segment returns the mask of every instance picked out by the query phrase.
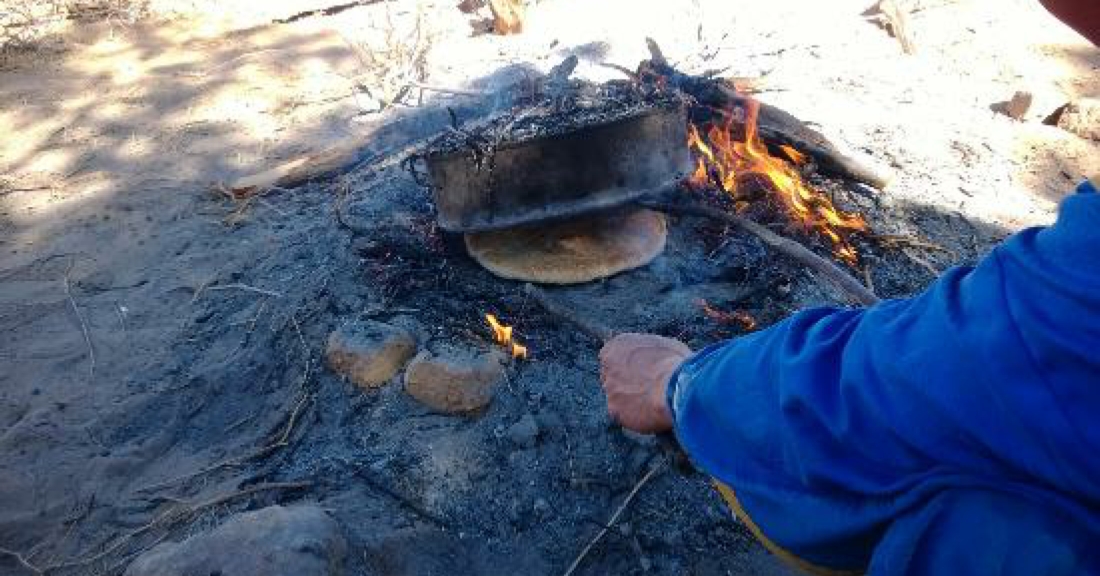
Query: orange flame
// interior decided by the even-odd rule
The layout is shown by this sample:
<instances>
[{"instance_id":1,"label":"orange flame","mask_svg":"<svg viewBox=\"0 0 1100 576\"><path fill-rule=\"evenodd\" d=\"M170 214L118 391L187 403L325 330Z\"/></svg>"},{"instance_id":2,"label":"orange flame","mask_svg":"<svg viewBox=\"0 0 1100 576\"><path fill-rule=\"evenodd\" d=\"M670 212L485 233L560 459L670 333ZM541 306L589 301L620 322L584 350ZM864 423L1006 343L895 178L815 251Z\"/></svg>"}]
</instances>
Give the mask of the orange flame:
<instances>
[{"instance_id":1,"label":"orange flame","mask_svg":"<svg viewBox=\"0 0 1100 576\"><path fill-rule=\"evenodd\" d=\"M744 111L744 139L739 141L733 138L734 114L725 114L724 126L710 123L704 136L695 125L689 125L688 144L696 157L696 169L687 182L696 187L716 185L738 201L738 178L749 175L763 176L769 183L791 218L828 239L836 257L851 265L858 263L858 254L847 238L852 232L868 230L862 216L843 212L836 208L829 197L806 184L797 169L784 159L772 156L759 136L758 127L759 102L746 98L747 104ZM781 145L780 149L796 166L805 163L807 156L789 146Z\"/></svg>"},{"instance_id":2,"label":"orange flame","mask_svg":"<svg viewBox=\"0 0 1100 576\"><path fill-rule=\"evenodd\" d=\"M485 317L490 327L493 334L494 341L509 350L513 358L526 359L528 354L528 348L513 340L513 327L502 324L493 314L486 313Z\"/></svg>"}]
</instances>

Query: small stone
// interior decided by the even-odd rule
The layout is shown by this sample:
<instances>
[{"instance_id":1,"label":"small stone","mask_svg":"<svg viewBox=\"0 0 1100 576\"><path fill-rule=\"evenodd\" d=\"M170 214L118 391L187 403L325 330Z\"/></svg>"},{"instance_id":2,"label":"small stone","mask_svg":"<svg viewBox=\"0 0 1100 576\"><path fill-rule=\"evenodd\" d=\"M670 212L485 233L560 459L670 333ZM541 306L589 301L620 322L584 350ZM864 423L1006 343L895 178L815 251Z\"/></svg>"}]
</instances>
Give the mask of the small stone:
<instances>
[{"instance_id":1,"label":"small stone","mask_svg":"<svg viewBox=\"0 0 1100 576\"><path fill-rule=\"evenodd\" d=\"M534 417L530 414L526 414L508 428L506 434L509 440L520 447L527 448L535 447L539 433L539 427Z\"/></svg>"},{"instance_id":2,"label":"small stone","mask_svg":"<svg viewBox=\"0 0 1100 576\"><path fill-rule=\"evenodd\" d=\"M550 512L551 508L549 503L546 499L542 498L537 498L534 503L533 509L536 515L541 517L545 517Z\"/></svg>"},{"instance_id":3,"label":"small stone","mask_svg":"<svg viewBox=\"0 0 1100 576\"><path fill-rule=\"evenodd\" d=\"M178 576L218 574L238 576L329 576L341 573L347 545L336 521L314 504L289 507L274 506L234 516L212 530L194 535L180 542L162 543L137 558L125 572L125 576Z\"/></svg>"},{"instance_id":4,"label":"small stone","mask_svg":"<svg viewBox=\"0 0 1100 576\"><path fill-rule=\"evenodd\" d=\"M560 435L565 428L564 422L557 414L548 410L544 410L536 416L536 421L539 427L540 433L551 436Z\"/></svg>"},{"instance_id":5,"label":"small stone","mask_svg":"<svg viewBox=\"0 0 1100 576\"><path fill-rule=\"evenodd\" d=\"M368 255L377 251L380 246L376 240L360 237L352 241L351 247L354 252L363 255Z\"/></svg>"},{"instance_id":6,"label":"small stone","mask_svg":"<svg viewBox=\"0 0 1100 576\"><path fill-rule=\"evenodd\" d=\"M1054 122L1058 127L1082 137L1096 141L1100 141L1100 98L1083 98L1075 102L1068 103L1053 114Z\"/></svg>"},{"instance_id":7,"label":"small stone","mask_svg":"<svg viewBox=\"0 0 1100 576\"><path fill-rule=\"evenodd\" d=\"M681 545L683 538L682 533L679 529L671 528L670 528L659 531L658 537L663 544L669 547L677 547Z\"/></svg>"},{"instance_id":8,"label":"small stone","mask_svg":"<svg viewBox=\"0 0 1100 576\"><path fill-rule=\"evenodd\" d=\"M416 341L407 331L391 325L373 321L353 321L345 324L331 334L327 342L326 355L329 367L366 389L373 389L383 384L395 375L416 351Z\"/></svg>"},{"instance_id":9,"label":"small stone","mask_svg":"<svg viewBox=\"0 0 1100 576\"><path fill-rule=\"evenodd\" d=\"M495 351L480 355L468 351L442 350L434 353L427 351L422 352L409 363L404 378L406 392L421 403L439 412L450 414L468 413L487 406L491 401L495 387L503 377L506 358L502 353Z\"/></svg>"}]
</instances>

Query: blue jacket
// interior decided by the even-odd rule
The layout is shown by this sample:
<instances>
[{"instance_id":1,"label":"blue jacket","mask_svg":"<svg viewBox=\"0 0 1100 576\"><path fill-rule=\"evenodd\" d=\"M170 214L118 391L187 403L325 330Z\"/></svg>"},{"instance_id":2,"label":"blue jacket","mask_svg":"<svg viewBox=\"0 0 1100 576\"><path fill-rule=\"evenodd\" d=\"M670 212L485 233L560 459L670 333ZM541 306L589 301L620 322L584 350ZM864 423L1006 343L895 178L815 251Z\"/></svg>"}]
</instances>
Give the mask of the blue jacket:
<instances>
[{"instance_id":1,"label":"blue jacket","mask_svg":"<svg viewBox=\"0 0 1100 576\"><path fill-rule=\"evenodd\" d=\"M824 573L921 574L1100 574L1100 194L1087 182L1063 203L1055 226L1025 230L1005 241L975 267L956 267L915 298L888 301L864 310L822 308L804 311L764 331L704 349L686 362L670 381L669 394L678 439L697 465L713 476L739 515L773 550L808 569Z\"/></svg>"}]
</instances>

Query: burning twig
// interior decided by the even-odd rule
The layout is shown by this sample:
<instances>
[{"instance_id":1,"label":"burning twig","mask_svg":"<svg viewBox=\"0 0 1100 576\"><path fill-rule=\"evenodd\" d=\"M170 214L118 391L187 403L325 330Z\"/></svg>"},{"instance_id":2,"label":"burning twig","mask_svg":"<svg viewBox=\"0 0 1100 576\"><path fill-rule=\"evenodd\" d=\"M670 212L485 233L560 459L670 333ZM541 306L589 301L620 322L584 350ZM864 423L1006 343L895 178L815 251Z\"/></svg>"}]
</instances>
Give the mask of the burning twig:
<instances>
[{"instance_id":1,"label":"burning twig","mask_svg":"<svg viewBox=\"0 0 1100 576\"><path fill-rule=\"evenodd\" d=\"M733 225L757 237L771 248L820 273L852 299L862 305L869 306L879 302L878 297L846 272L831 262L819 256L797 242L776 234L763 226L745 218L725 211L694 204L674 204L650 201L638 202L648 208L674 214L681 214L709 218L723 221Z\"/></svg>"},{"instance_id":2,"label":"burning twig","mask_svg":"<svg viewBox=\"0 0 1100 576\"><path fill-rule=\"evenodd\" d=\"M603 527L581 551L562 576L571 576L594 546L598 543L615 524L643 487L658 473L665 469L664 461L653 465L641 479L637 482L624 500L614 512Z\"/></svg>"},{"instance_id":3,"label":"burning twig","mask_svg":"<svg viewBox=\"0 0 1100 576\"><path fill-rule=\"evenodd\" d=\"M844 151L820 133L811 129L794 116L778 108L761 102L759 106L758 129L761 138L769 142L786 144L814 158L816 164L824 171L860 182L878 189L884 188L893 178L888 169L877 165L869 158ZM698 104L716 110L745 109L750 98L738 92L724 81L687 75L669 65L659 47L652 39L647 39L652 59L641 63L637 75L644 80L671 86L693 97Z\"/></svg>"},{"instance_id":4,"label":"burning twig","mask_svg":"<svg viewBox=\"0 0 1100 576\"><path fill-rule=\"evenodd\" d=\"M756 329L757 325L756 320L749 314L742 310L737 310L730 312L714 307L710 303L703 299L698 299L697 303L703 311L706 316L721 324L736 326L741 330L745 332L750 332Z\"/></svg>"},{"instance_id":5,"label":"burning twig","mask_svg":"<svg viewBox=\"0 0 1100 576\"><path fill-rule=\"evenodd\" d=\"M856 264L858 255L847 239L850 234L867 231L866 222L858 215L846 213L836 208L830 198L807 184L796 166L805 163L806 156L790 146L780 145L779 150L785 158L773 155L759 137L758 126L759 102L747 98L739 129L733 125L735 116L732 112L716 111L726 118L719 123L712 121L704 122L705 134L694 124L690 126L688 144L696 156L697 168L689 181L696 186L705 187L714 186L725 192L736 201L745 198L743 183L747 180L761 180L786 211L791 220L823 236L830 242L837 257L850 264Z\"/></svg>"}]
</instances>

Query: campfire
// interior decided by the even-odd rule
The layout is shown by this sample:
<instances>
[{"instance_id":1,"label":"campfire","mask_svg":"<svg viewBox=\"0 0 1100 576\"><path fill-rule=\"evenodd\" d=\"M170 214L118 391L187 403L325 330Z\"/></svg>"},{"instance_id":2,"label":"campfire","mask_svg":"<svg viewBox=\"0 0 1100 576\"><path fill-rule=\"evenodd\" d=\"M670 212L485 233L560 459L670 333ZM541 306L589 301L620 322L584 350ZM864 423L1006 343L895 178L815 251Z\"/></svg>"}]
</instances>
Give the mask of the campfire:
<instances>
[{"instance_id":1,"label":"campfire","mask_svg":"<svg viewBox=\"0 0 1100 576\"><path fill-rule=\"evenodd\" d=\"M648 264L664 250L667 226L660 211L718 218L760 238L767 245L822 273L859 303L873 303L875 296L845 271L798 243L754 222L760 216L797 233L813 246L819 239L835 260L855 269L860 259L854 240L869 229L862 216L839 209L829 195L809 183L807 176L818 172L882 188L890 177L871 163L847 153L791 115L753 99L723 80L685 75L669 65L657 46L650 42L652 57L633 71L622 69L631 79L597 85L569 79L577 60L566 60L528 92L535 94L507 113L464 126L456 125L434 142L426 157L441 228L464 234L468 254L500 277L544 284L581 284ZM510 342L490 319L497 341L506 346ZM688 203L683 203L685 189L697 192Z\"/></svg>"},{"instance_id":2,"label":"campfire","mask_svg":"<svg viewBox=\"0 0 1100 576\"><path fill-rule=\"evenodd\" d=\"M785 143L777 146L786 159L771 155L758 133L759 102L748 98L743 115L739 120L735 111L714 111L721 122L708 122L701 127L693 123L689 128L688 144L696 158L696 168L689 180L691 186L703 188L715 187L729 194L737 209L745 209L751 202L751 194L743 191L746 182L762 183L781 203L791 220L825 237L830 243L835 257L854 267L858 261L858 254L848 239L851 234L868 230L862 216L838 210L829 197L808 185L796 167L806 165L807 156ZM740 131L742 138L735 137Z\"/></svg>"}]
</instances>

